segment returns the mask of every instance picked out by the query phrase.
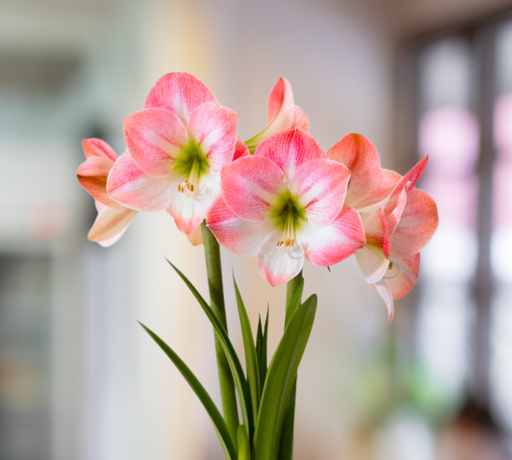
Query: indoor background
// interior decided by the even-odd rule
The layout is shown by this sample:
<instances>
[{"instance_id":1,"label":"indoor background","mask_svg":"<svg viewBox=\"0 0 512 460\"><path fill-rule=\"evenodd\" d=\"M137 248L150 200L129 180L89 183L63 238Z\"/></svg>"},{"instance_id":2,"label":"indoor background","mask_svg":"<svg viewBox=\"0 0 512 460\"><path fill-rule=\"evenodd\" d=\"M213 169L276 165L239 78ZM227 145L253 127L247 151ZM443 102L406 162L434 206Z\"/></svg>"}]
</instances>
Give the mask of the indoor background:
<instances>
[{"instance_id":1,"label":"indoor background","mask_svg":"<svg viewBox=\"0 0 512 460\"><path fill-rule=\"evenodd\" d=\"M86 240L96 213L92 200L76 181L76 169L84 160L80 139L101 136L120 154L124 151L123 117L142 108L149 89L163 73L182 70L194 74L213 91L220 103L239 113L238 134L245 140L265 127L267 94L281 75L291 82L296 102L309 116L311 134L326 151L350 131L366 135L380 151L383 166L404 173L427 151L431 160L420 185L439 203L439 230L423 253L420 281L406 298L396 302L396 318L389 324L383 302L365 282L353 257L328 270L307 264L305 295L318 292L319 306L314 329L299 372L295 460L502 460L512 458L512 199L512 21L510 0L142 0L0 0L0 460L222 460L222 453L207 415L181 376L136 322L140 319L169 343L190 366L213 396L218 393L212 331L207 319L165 259L175 262L204 294L207 290L202 247L191 247L166 213L140 213L118 244L106 249ZM285 287L272 288L259 275L255 260L222 252L227 295L229 329L239 351L243 348L230 278L233 269L253 323L270 307L270 347L274 350L283 328Z\"/></svg>"}]
</instances>

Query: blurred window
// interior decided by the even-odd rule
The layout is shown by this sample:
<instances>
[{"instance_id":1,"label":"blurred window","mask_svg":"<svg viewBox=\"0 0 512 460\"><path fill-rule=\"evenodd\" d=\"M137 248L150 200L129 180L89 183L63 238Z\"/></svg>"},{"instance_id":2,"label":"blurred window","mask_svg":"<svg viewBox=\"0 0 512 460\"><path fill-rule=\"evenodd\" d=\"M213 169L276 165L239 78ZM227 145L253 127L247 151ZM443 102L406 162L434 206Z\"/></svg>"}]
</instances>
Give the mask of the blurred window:
<instances>
[{"instance_id":1,"label":"blurred window","mask_svg":"<svg viewBox=\"0 0 512 460\"><path fill-rule=\"evenodd\" d=\"M422 287L419 300L418 333L418 348L422 360L429 372L453 398L466 390L493 408L505 427L512 428L512 275L512 20L502 18L493 22L487 21L470 29L427 40L417 50L418 97L418 144L419 156L429 153L430 161L421 185L438 203L440 226L431 243L422 253Z\"/></svg>"}]
</instances>

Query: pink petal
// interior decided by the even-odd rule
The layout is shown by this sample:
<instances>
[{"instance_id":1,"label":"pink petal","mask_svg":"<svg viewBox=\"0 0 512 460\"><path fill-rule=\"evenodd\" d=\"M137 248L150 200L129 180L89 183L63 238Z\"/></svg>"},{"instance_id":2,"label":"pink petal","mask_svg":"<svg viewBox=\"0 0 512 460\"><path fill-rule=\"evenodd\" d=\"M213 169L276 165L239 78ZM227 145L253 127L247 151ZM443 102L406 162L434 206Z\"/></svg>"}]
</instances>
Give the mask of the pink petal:
<instances>
[{"instance_id":1,"label":"pink petal","mask_svg":"<svg viewBox=\"0 0 512 460\"><path fill-rule=\"evenodd\" d=\"M197 246L203 244L201 225L200 225L191 233L187 235L187 237L189 241L193 246Z\"/></svg>"},{"instance_id":2,"label":"pink petal","mask_svg":"<svg viewBox=\"0 0 512 460\"><path fill-rule=\"evenodd\" d=\"M384 212L386 216L387 224L389 235L392 235L395 231L398 225L401 218L408 199L408 194L406 189L402 189L400 193L396 195L392 195L392 197L387 203L384 208Z\"/></svg>"},{"instance_id":3,"label":"pink petal","mask_svg":"<svg viewBox=\"0 0 512 460\"><path fill-rule=\"evenodd\" d=\"M207 224L221 245L234 253L249 256L257 255L261 248L265 240L271 232L272 228L268 222L264 221L255 223L246 221L241 219L229 209L221 197L212 206L207 216Z\"/></svg>"},{"instance_id":4,"label":"pink petal","mask_svg":"<svg viewBox=\"0 0 512 460\"><path fill-rule=\"evenodd\" d=\"M389 243L389 235L387 219L382 206L377 205L363 209L360 213L363 223L367 243L380 248L386 257L389 257L390 252Z\"/></svg>"},{"instance_id":5,"label":"pink petal","mask_svg":"<svg viewBox=\"0 0 512 460\"><path fill-rule=\"evenodd\" d=\"M239 159L221 170L221 187L223 196L227 206L239 217L250 222L257 222L263 220L268 214L271 206L275 203L278 193L282 190L284 183L284 175L282 171L273 161L263 157L252 156Z\"/></svg>"},{"instance_id":6,"label":"pink petal","mask_svg":"<svg viewBox=\"0 0 512 460\"><path fill-rule=\"evenodd\" d=\"M155 211L167 208L172 199L173 195L178 194L177 187L181 180L181 177L171 175L160 177L149 176L139 169L127 150L117 161L108 176L107 185L107 191L109 196L114 200L128 207L142 211Z\"/></svg>"},{"instance_id":7,"label":"pink petal","mask_svg":"<svg viewBox=\"0 0 512 460\"><path fill-rule=\"evenodd\" d=\"M105 142L99 139L92 138L90 139L83 139L82 145L86 158L101 157L109 159L113 162L116 162L117 156L113 149Z\"/></svg>"},{"instance_id":8,"label":"pink petal","mask_svg":"<svg viewBox=\"0 0 512 460\"><path fill-rule=\"evenodd\" d=\"M367 282L371 284L375 284L382 279L388 269L389 261L381 247L368 243L354 254L361 270Z\"/></svg>"},{"instance_id":9,"label":"pink petal","mask_svg":"<svg viewBox=\"0 0 512 460\"><path fill-rule=\"evenodd\" d=\"M165 109L174 113L183 119L188 120L192 112L200 105L206 102L218 103L209 89L199 80L195 77L185 72L168 73L159 79L150 91L145 103L145 108L160 108Z\"/></svg>"},{"instance_id":10,"label":"pink petal","mask_svg":"<svg viewBox=\"0 0 512 460\"><path fill-rule=\"evenodd\" d=\"M106 247L115 243L122 235L137 213L138 212L131 209L120 207L112 208L105 205L100 211L88 235L89 240L97 242L101 245Z\"/></svg>"},{"instance_id":11,"label":"pink petal","mask_svg":"<svg viewBox=\"0 0 512 460\"><path fill-rule=\"evenodd\" d=\"M316 265L325 266L333 265L347 258L359 249L364 246L365 240L362 222L358 212L349 206L345 205L335 220L330 225L320 226L308 225L305 230L300 236L306 244L305 255L308 260Z\"/></svg>"},{"instance_id":12,"label":"pink petal","mask_svg":"<svg viewBox=\"0 0 512 460\"><path fill-rule=\"evenodd\" d=\"M146 109L127 116L124 121L125 136L128 148L134 160L139 168L148 174L155 176L166 176L172 167L173 160L180 152L182 147L188 143L188 132L178 116L164 109Z\"/></svg>"},{"instance_id":13,"label":"pink petal","mask_svg":"<svg viewBox=\"0 0 512 460\"><path fill-rule=\"evenodd\" d=\"M377 283L372 286L381 296L385 302L388 309L390 321L393 317L394 312L393 307L393 299L398 299L404 297L412 288L417 280L419 274L420 256L418 252L417 254L401 257L392 257L390 267L382 279Z\"/></svg>"},{"instance_id":14,"label":"pink petal","mask_svg":"<svg viewBox=\"0 0 512 460\"><path fill-rule=\"evenodd\" d=\"M313 160L302 164L298 168L290 183L289 188L299 199L300 204L304 207L306 216L311 224L316 225L325 225L331 223L340 213L343 207L345 196L350 175L349 169L339 163L324 159L319 160Z\"/></svg>"},{"instance_id":15,"label":"pink petal","mask_svg":"<svg viewBox=\"0 0 512 460\"><path fill-rule=\"evenodd\" d=\"M392 295L389 288L384 280L382 280L377 283L373 284L372 287L381 297L384 301L388 312L388 318L390 322L393 319L394 315L394 304Z\"/></svg>"},{"instance_id":16,"label":"pink petal","mask_svg":"<svg viewBox=\"0 0 512 460\"><path fill-rule=\"evenodd\" d=\"M243 157L250 156L250 152L247 146L241 139L237 137L237 141L236 142L234 155L233 157L233 161L235 161L238 159Z\"/></svg>"},{"instance_id":17,"label":"pink petal","mask_svg":"<svg viewBox=\"0 0 512 460\"><path fill-rule=\"evenodd\" d=\"M294 119L293 128L295 128L307 134L309 133L309 122L307 117L304 112L300 107L296 106L294 108Z\"/></svg>"},{"instance_id":18,"label":"pink petal","mask_svg":"<svg viewBox=\"0 0 512 460\"><path fill-rule=\"evenodd\" d=\"M207 155L210 166L210 170L215 173L220 171L223 167L232 162L237 138L236 133L236 126L238 115L234 112L225 107L212 103L206 103L197 107L191 115L189 125L189 131L193 136L201 147L202 151Z\"/></svg>"},{"instance_id":19,"label":"pink petal","mask_svg":"<svg viewBox=\"0 0 512 460\"><path fill-rule=\"evenodd\" d=\"M178 229L188 235L195 231L205 218L210 208L220 194L219 177L210 176L208 186L210 190L209 194L199 199L194 195L188 195L184 193L177 193L172 197L172 201L168 205L167 210L173 217L177 225Z\"/></svg>"},{"instance_id":20,"label":"pink petal","mask_svg":"<svg viewBox=\"0 0 512 460\"><path fill-rule=\"evenodd\" d=\"M300 250L294 251L290 248L278 247L277 244L282 236L281 230L276 230L269 235L258 254L258 265L261 275L273 286L277 286L288 281L298 274L303 267L304 257L304 251Z\"/></svg>"},{"instance_id":21,"label":"pink petal","mask_svg":"<svg viewBox=\"0 0 512 460\"><path fill-rule=\"evenodd\" d=\"M429 241L437 228L439 222L437 208L436 204L430 196L421 190L417 189L412 189L407 195L407 202L396 230L391 238L391 246L393 254L402 254L400 255L415 253L422 249Z\"/></svg>"},{"instance_id":22,"label":"pink petal","mask_svg":"<svg viewBox=\"0 0 512 460\"><path fill-rule=\"evenodd\" d=\"M108 175L114 163L110 158L102 156L91 156L78 168L77 177L80 183L91 196L103 204L109 206L114 207L118 204L108 197L106 190L106 184Z\"/></svg>"},{"instance_id":23,"label":"pink petal","mask_svg":"<svg viewBox=\"0 0 512 460\"><path fill-rule=\"evenodd\" d=\"M274 119L279 116L282 118L282 123L286 124L286 129L291 129L294 118L293 108L294 109L293 93L289 83L285 78L280 78L273 87L269 96L267 106L267 124L271 124Z\"/></svg>"},{"instance_id":24,"label":"pink petal","mask_svg":"<svg viewBox=\"0 0 512 460\"><path fill-rule=\"evenodd\" d=\"M345 137L328 151L328 157L345 165L352 171L351 180L346 199L347 204L358 209L371 205L380 201L387 197L398 180L400 176L395 173L384 173L380 166L380 160L378 152L370 141L363 136L358 134L350 134Z\"/></svg>"},{"instance_id":25,"label":"pink petal","mask_svg":"<svg viewBox=\"0 0 512 460\"><path fill-rule=\"evenodd\" d=\"M253 155L256 157L264 157L268 158L278 165L285 173L289 180L292 178L297 168L302 164L308 161L319 159L326 159L327 157L325 153L312 137L296 129L276 134L263 141L258 147Z\"/></svg>"}]
</instances>

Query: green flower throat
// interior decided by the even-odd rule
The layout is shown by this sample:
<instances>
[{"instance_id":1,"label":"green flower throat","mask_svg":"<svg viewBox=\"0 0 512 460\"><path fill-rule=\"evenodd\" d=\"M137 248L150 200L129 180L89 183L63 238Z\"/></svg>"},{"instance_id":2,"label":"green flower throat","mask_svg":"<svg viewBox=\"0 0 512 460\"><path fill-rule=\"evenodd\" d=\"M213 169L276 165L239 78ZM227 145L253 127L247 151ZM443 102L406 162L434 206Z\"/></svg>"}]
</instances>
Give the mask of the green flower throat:
<instances>
[{"instance_id":1,"label":"green flower throat","mask_svg":"<svg viewBox=\"0 0 512 460\"><path fill-rule=\"evenodd\" d=\"M173 170L185 178L184 182L178 185L178 191L189 194L194 194L198 191L200 179L209 172L210 166L207 156L203 152L199 144L193 139L185 146L182 147L180 152L176 158L174 163Z\"/></svg>"},{"instance_id":2,"label":"green flower throat","mask_svg":"<svg viewBox=\"0 0 512 460\"><path fill-rule=\"evenodd\" d=\"M303 206L299 202L296 196L294 196L288 189L279 195L275 204L271 210L270 215L275 221L276 227L283 231L283 238L275 244L279 247L284 247L295 246L296 232L300 227L307 220Z\"/></svg>"}]
</instances>

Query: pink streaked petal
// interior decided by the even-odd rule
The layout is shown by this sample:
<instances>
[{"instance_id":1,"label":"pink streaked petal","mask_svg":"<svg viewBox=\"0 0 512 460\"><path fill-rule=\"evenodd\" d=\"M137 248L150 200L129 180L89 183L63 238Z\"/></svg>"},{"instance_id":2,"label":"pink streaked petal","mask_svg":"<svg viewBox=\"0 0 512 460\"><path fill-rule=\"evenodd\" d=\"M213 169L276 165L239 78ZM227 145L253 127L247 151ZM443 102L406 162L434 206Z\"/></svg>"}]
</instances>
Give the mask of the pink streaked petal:
<instances>
[{"instance_id":1,"label":"pink streaked petal","mask_svg":"<svg viewBox=\"0 0 512 460\"><path fill-rule=\"evenodd\" d=\"M288 117L288 127L285 129L290 129L292 124L294 115L293 112L294 105L293 98L293 93L289 83L285 78L280 78L276 83L272 89L267 102L267 123L269 124L278 116L282 113L282 117Z\"/></svg>"},{"instance_id":2,"label":"pink streaked petal","mask_svg":"<svg viewBox=\"0 0 512 460\"><path fill-rule=\"evenodd\" d=\"M189 195L179 192L175 194L167 209L167 210L173 217L177 225L178 229L188 235L192 233L202 222L206 217L209 210L212 205L220 195L220 179L218 175L212 175L202 180L208 180L209 193L205 196L199 198L193 195Z\"/></svg>"},{"instance_id":3,"label":"pink streaked petal","mask_svg":"<svg viewBox=\"0 0 512 460\"><path fill-rule=\"evenodd\" d=\"M415 253L422 249L429 241L437 228L439 222L437 208L436 204L430 196L421 190L417 189L412 189L407 196L407 203L403 212L399 223L395 231L390 240L392 253L404 255Z\"/></svg>"},{"instance_id":4,"label":"pink streaked petal","mask_svg":"<svg viewBox=\"0 0 512 460\"><path fill-rule=\"evenodd\" d=\"M392 209L397 208L397 201L404 190L408 191L414 188L419 178L423 172L428 162L428 155L425 155L406 175L401 178L394 188L390 196L386 205L385 212L387 215L391 213ZM390 230L390 234L392 233Z\"/></svg>"},{"instance_id":5,"label":"pink streaked petal","mask_svg":"<svg viewBox=\"0 0 512 460\"><path fill-rule=\"evenodd\" d=\"M173 195L178 194L177 186L181 179L171 173L167 176L159 177L150 176L146 174L138 167L128 151L117 160L108 177L107 184L107 193L114 200L128 207L142 211L155 211L167 208L172 199Z\"/></svg>"},{"instance_id":6,"label":"pink streaked petal","mask_svg":"<svg viewBox=\"0 0 512 460\"><path fill-rule=\"evenodd\" d=\"M393 235L399 223L408 200L408 194L406 189L402 189L400 193L392 197L387 203L384 209L384 212L386 216L387 224L389 235Z\"/></svg>"},{"instance_id":7,"label":"pink streaked petal","mask_svg":"<svg viewBox=\"0 0 512 460\"><path fill-rule=\"evenodd\" d=\"M221 245L234 253L249 256L254 256L258 254L265 240L272 231L272 225L267 221L253 223L241 219L229 209L221 196L212 206L207 216L207 224Z\"/></svg>"},{"instance_id":8,"label":"pink streaked petal","mask_svg":"<svg viewBox=\"0 0 512 460\"><path fill-rule=\"evenodd\" d=\"M189 131L196 141L201 147L202 151L207 155L211 171L215 173L220 171L223 167L232 162L237 138L236 133L236 126L238 115L229 109L213 103L206 103L197 107L191 115L188 127Z\"/></svg>"},{"instance_id":9,"label":"pink streaked petal","mask_svg":"<svg viewBox=\"0 0 512 460\"><path fill-rule=\"evenodd\" d=\"M308 260L316 265L325 266L331 266L347 258L365 245L365 240L362 222L358 212L349 206L345 205L334 222L329 225L319 226L308 225L300 236L306 243L305 255Z\"/></svg>"},{"instance_id":10,"label":"pink streaked petal","mask_svg":"<svg viewBox=\"0 0 512 460\"><path fill-rule=\"evenodd\" d=\"M404 256L403 257L393 255L390 260L392 264L381 281L385 282L394 300L404 297L412 288L416 282L419 274L420 260L420 253L415 253L417 254Z\"/></svg>"},{"instance_id":11,"label":"pink streaked petal","mask_svg":"<svg viewBox=\"0 0 512 460\"><path fill-rule=\"evenodd\" d=\"M120 207L112 208L105 205L99 212L97 217L89 233L88 238L89 240L97 242L101 245L106 247L115 243L122 235L137 213L137 211L131 209Z\"/></svg>"},{"instance_id":12,"label":"pink streaked petal","mask_svg":"<svg viewBox=\"0 0 512 460\"><path fill-rule=\"evenodd\" d=\"M270 208L275 202L279 193L282 189L284 182L284 173L273 161L263 157L252 156L239 159L221 170L221 187L223 196L227 206L238 216L243 219L252 222L262 221L269 214Z\"/></svg>"},{"instance_id":13,"label":"pink streaked petal","mask_svg":"<svg viewBox=\"0 0 512 460\"><path fill-rule=\"evenodd\" d=\"M268 158L278 165L284 172L289 179L291 179L300 165L311 160L324 159L328 159L325 153L312 137L296 129L278 133L265 140L259 145L254 154L255 157L263 157Z\"/></svg>"},{"instance_id":14,"label":"pink streaked petal","mask_svg":"<svg viewBox=\"0 0 512 460\"><path fill-rule=\"evenodd\" d=\"M106 190L106 184L108 175L114 163L111 159L101 156L91 156L78 168L77 177L80 183L89 194L96 200L107 206L115 207L118 204L108 197Z\"/></svg>"},{"instance_id":15,"label":"pink streaked petal","mask_svg":"<svg viewBox=\"0 0 512 460\"><path fill-rule=\"evenodd\" d=\"M389 262L381 247L368 243L354 254L359 266L367 282L371 284L374 284L381 280L385 274L388 268Z\"/></svg>"},{"instance_id":16,"label":"pink streaked petal","mask_svg":"<svg viewBox=\"0 0 512 460\"><path fill-rule=\"evenodd\" d=\"M166 176L173 165L173 160L180 153L181 147L189 142L187 130L177 115L167 110L161 109L146 109L127 116L124 121L124 129L126 142L133 159L141 170L153 176Z\"/></svg>"},{"instance_id":17,"label":"pink streaked petal","mask_svg":"<svg viewBox=\"0 0 512 460\"><path fill-rule=\"evenodd\" d=\"M258 254L258 265L261 275L274 287L282 284L288 281L298 274L303 267L304 259L304 251L299 250L295 251L291 248L279 247L276 245L282 236L281 230L276 230L269 235Z\"/></svg>"},{"instance_id":18,"label":"pink streaked petal","mask_svg":"<svg viewBox=\"0 0 512 460\"><path fill-rule=\"evenodd\" d=\"M294 119L293 128L295 128L307 134L309 133L309 123L308 119L303 110L299 107L295 106L294 109Z\"/></svg>"},{"instance_id":19,"label":"pink streaked petal","mask_svg":"<svg viewBox=\"0 0 512 460\"><path fill-rule=\"evenodd\" d=\"M367 243L380 248L386 257L389 257L390 252L389 243L389 236L387 220L383 207L378 205L374 205L361 211L360 214L364 225L364 229Z\"/></svg>"},{"instance_id":20,"label":"pink streaked petal","mask_svg":"<svg viewBox=\"0 0 512 460\"><path fill-rule=\"evenodd\" d=\"M86 158L101 157L109 159L113 162L115 162L117 158L116 154L109 144L99 139L93 138L88 139L83 139L82 144L83 150Z\"/></svg>"},{"instance_id":21,"label":"pink streaked petal","mask_svg":"<svg viewBox=\"0 0 512 460\"><path fill-rule=\"evenodd\" d=\"M372 191L379 186L381 178L381 171L379 154L371 142L363 136L358 134L353 133L346 136L328 151L328 157L345 165L352 171L351 180L349 189L347 193L347 203L353 207L360 208L375 203L370 197L374 192Z\"/></svg>"},{"instance_id":22,"label":"pink streaked petal","mask_svg":"<svg viewBox=\"0 0 512 460\"><path fill-rule=\"evenodd\" d=\"M350 176L348 168L337 162L324 159L308 161L299 166L289 185L290 190L298 197L300 204L304 207L306 216L311 224L316 225L325 225L331 223L340 213L343 207L346 191Z\"/></svg>"},{"instance_id":23,"label":"pink streaked petal","mask_svg":"<svg viewBox=\"0 0 512 460\"><path fill-rule=\"evenodd\" d=\"M239 159L239 158L246 157L250 156L250 152L247 146L241 139L237 137L236 145L235 146L235 150L233 158L233 161L235 161Z\"/></svg>"},{"instance_id":24,"label":"pink streaked petal","mask_svg":"<svg viewBox=\"0 0 512 460\"><path fill-rule=\"evenodd\" d=\"M171 111L183 119L188 120L192 112L200 105L207 102L217 103L216 99L209 89L199 80L195 77L185 72L168 73L159 79L150 91L145 103L145 108L162 108Z\"/></svg>"},{"instance_id":25,"label":"pink streaked petal","mask_svg":"<svg viewBox=\"0 0 512 460\"><path fill-rule=\"evenodd\" d=\"M393 319L394 315L394 304L392 295L389 288L384 280L382 280L377 283L373 284L372 287L381 297L384 301L388 312L388 318L390 322Z\"/></svg>"},{"instance_id":26,"label":"pink streaked petal","mask_svg":"<svg viewBox=\"0 0 512 460\"><path fill-rule=\"evenodd\" d=\"M187 237L189 241L193 246L197 246L203 244L201 225L199 225L193 232L187 235Z\"/></svg>"}]
</instances>

